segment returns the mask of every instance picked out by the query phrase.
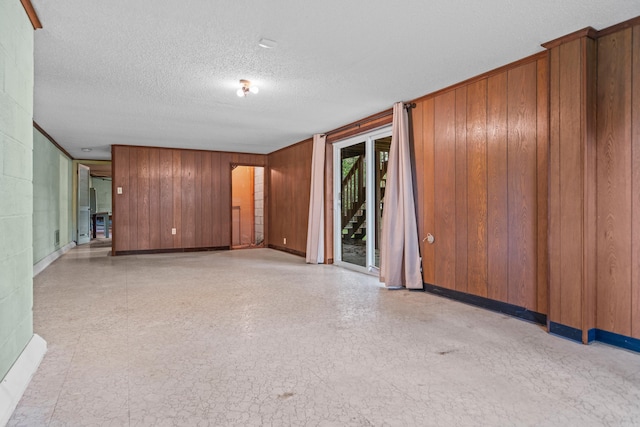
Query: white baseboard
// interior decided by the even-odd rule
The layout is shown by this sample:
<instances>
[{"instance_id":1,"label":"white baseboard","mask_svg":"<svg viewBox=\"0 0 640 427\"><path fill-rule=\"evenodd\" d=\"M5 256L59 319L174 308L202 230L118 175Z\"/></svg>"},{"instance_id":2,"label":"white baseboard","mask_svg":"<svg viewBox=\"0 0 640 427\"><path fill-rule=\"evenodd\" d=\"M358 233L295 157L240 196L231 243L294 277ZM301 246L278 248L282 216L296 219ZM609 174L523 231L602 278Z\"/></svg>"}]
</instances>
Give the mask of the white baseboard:
<instances>
[{"instance_id":1,"label":"white baseboard","mask_svg":"<svg viewBox=\"0 0 640 427\"><path fill-rule=\"evenodd\" d=\"M47 267L61 256L67 252L71 249L76 246L76 243L73 241L68 244L47 256L33 266L33 277L37 276L41 272Z\"/></svg>"},{"instance_id":2,"label":"white baseboard","mask_svg":"<svg viewBox=\"0 0 640 427\"><path fill-rule=\"evenodd\" d=\"M6 425L20 400L44 356L47 350L47 344L45 340L35 333L25 348L0 384L0 426Z\"/></svg>"}]
</instances>

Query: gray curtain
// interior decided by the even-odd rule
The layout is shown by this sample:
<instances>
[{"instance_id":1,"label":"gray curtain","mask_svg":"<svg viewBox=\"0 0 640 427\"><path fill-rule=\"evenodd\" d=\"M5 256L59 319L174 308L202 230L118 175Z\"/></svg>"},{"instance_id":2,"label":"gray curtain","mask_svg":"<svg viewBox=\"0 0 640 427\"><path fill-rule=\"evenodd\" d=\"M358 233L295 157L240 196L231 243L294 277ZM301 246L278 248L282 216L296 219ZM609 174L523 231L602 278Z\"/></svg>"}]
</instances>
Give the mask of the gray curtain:
<instances>
[{"instance_id":1,"label":"gray curtain","mask_svg":"<svg viewBox=\"0 0 640 427\"><path fill-rule=\"evenodd\" d=\"M313 136L313 148L311 178L309 213L306 254L306 263L324 263L324 178L325 156L325 144L326 136L317 134Z\"/></svg>"},{"instance_id":2,"label":"gray curtain","mask_svg":"<svg viewBox=\"0 0 640 427\"><path fill-rule=\"evenodd\" d=\"M380 279L387 288L394 289L405 287L409 289L423 289L420 265L419 247L413 187L408 122L408 114L402 102L394 104L393 109L392 139L390 147L382 225L380 256Z\"/></svg>"}]
</instances>

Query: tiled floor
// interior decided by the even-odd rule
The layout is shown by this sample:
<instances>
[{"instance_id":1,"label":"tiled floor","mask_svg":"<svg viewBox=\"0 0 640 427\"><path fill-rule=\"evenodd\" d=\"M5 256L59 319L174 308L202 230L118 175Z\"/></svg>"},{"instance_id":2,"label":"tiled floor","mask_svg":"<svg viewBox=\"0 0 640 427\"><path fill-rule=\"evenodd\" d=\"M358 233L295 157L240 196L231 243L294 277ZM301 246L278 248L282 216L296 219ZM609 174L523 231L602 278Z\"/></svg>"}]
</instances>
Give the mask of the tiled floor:
<instances>
[{"instance_id":1,"label":"tiled floor","mask_svg":"<svg viewBox=\"0 0 640 427\"><path fill-rule=\"evenodd\" d=\"M547 334L543 327L420 292L390 291L381 288L375 278L331 266L305 265L301 258L267 249L221 252L110 257L107 249L75 248L35 278L34 328L48 343L50 349L9 424L13 426L149 425L218 426L316 426L432 426L499 425L563 426L640 425L640 355L600 344L584 346Z\"/></svg>"}]
</instances>

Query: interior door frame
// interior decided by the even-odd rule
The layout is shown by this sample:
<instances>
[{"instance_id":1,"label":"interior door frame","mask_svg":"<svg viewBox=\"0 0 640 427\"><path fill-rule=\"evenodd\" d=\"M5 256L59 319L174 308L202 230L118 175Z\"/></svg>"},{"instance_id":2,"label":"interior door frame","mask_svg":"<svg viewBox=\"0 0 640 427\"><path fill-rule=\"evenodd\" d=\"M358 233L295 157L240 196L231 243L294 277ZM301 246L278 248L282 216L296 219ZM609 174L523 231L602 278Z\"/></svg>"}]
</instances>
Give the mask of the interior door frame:
<instances>
[{"instance_id":1,"label":"interior door frame","mask_svg":"<svg viewBox=\"0 0 640 427\"><path fill-rule=\"evenodd\" d=\"M334 264L346 268L372 275L379 276L378 270L375 266L375 221L376 217L375 210L375 200L374 141L378 139L391 136L392 132L392 125L382 127L333 143L333 191L334 197L333 216ZM366 209L366 234L367 238L366 247L366 258L365 267L349 263L342 260L342 228L341 224L342 200L341 187L342 183L341 150L346 147L365 142Z\"/></svg>"}]
</instances>

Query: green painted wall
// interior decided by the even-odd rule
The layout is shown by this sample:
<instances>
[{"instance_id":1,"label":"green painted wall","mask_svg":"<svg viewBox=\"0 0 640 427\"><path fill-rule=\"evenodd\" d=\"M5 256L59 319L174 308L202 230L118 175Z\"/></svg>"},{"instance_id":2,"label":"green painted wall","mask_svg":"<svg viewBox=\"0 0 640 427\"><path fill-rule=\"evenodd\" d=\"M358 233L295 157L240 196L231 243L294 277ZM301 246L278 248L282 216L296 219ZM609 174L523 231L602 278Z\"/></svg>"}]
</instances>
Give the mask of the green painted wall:
<instances>
[{"instance_id":1,"label":"green painted wall","mask_svg":"<svg viewBox=\"0 0 640 427\"><path fill-rule=\"evenodd\" d=\"M32 227L33 199L32 170L33 130L34 30L19 0L0 0L0 235L0 379L4 377L33 335L33 316L32 312L33 290L33 270Z\"/></svg>"},{"instance_id":2,"label":"green painted wall","mask_svg":"<svg viewBox=\"0 0 640 427\"><path fill-rule=\"evenodd\" d=\"M97 212L112 212L112 183L111 179L106 179L95 177L91 179L92 187L96 190Z\"/></svg>"},{"instance_id":3,"label":"green painted wall","mask_svg":"<svg viewBox=\"0 0 640 427\"><path fill-rule=\"evenodd\" d=\"M72 217L71 213L72 205L71 191L72 179L71 175L72 161L65 155L43 135L34 128L33 133L33 260L35 264L57 250L71 242ZM59 231L59 241L57 245L55 239L56 231Z\"/></svg>"}]
</instances>

